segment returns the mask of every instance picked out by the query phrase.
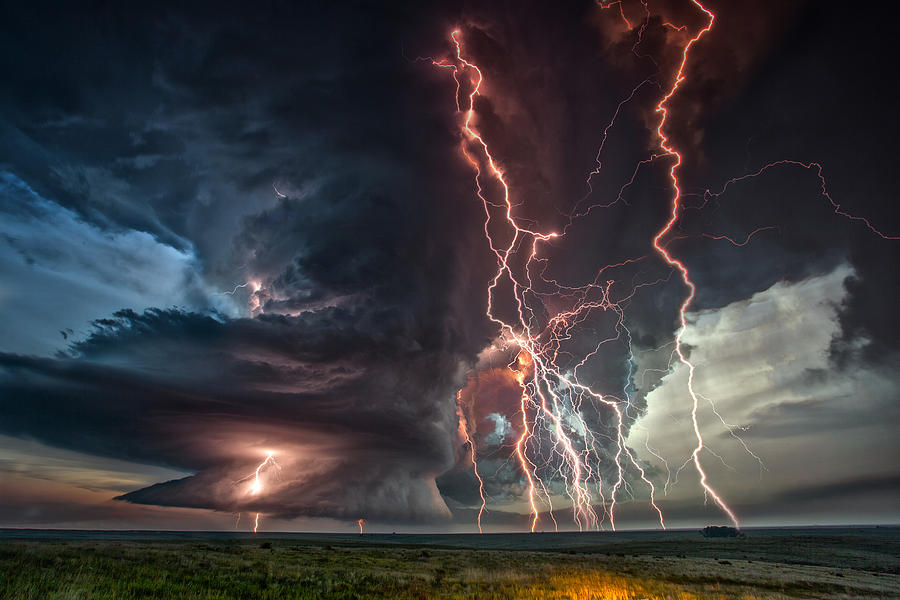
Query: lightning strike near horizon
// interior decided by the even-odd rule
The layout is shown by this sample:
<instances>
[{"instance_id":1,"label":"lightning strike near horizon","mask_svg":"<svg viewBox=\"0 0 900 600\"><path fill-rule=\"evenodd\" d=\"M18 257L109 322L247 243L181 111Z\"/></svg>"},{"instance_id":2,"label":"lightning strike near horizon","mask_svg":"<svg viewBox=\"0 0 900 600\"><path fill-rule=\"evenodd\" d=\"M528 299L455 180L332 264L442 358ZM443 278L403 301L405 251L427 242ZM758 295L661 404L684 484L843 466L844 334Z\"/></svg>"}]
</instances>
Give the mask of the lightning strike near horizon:
<instances>
[{"instance_id":1,"label":"lightning strike near horizon","mask_svg":"<svg viewBox=\"0 0 900 600\"><path fill-rule=\"evenodd\" d=\"M900 521L900 439L895 430L900 411L900 211L893 199L898 130L889 65L896 46L892 20L844 3L654 0L501 3L435 1L395 7L375 2L253 6L168 7L161 28L152 7L136 16L126 5L58 3L51 19L37 3L13 3L0 25L6 52L0 133L6 153L0 167L0 455L11 492L0 496L0 538L36 528L83 526L85 540L111 528L236 535L258 540L283 530L333 533L354 544L412 535L463 535L489 543L518 530L536 548L595 534L622 539L640 530L659 540L687 531L741 538L741 528L874 527ZM597 596L589 576L569 593Z\"/></svg>"},{"instance_id":2,"label":"lightning strike near horizon","mask_svg":"<svg viewBox=\"0 0 900 600\"><path fill-rule=\"evenodd\" d=\"M541 255L542 246L566 233L536 231L516 216L509 183L477 126L476 102L485 78L480 68L464 56L459 28L450 33L455 58L432 61L435 66L450 70L456 85L456 107L462 116L460 152L475 172L475 192L485 212L484 231L498 268L487 289L487 317L500 328L505 343L520 350L510 370L522 391L520 407L521 431L514 450L526 483L526 492L531 512L531 531L537 531L542 506L546 506L555 528L553 475L560 476L564 496L571 505L572 517L579 530L600 528L605 519L615 529L615 509L620 493L629 489L626 473L630 468L649 489L650 503L662 527L666 527L663 516L655 501L655 487L626 443L626 427L623 401L599 393L579 380L579 370L605 343L620 339L624 329L624 313L610 295L611 282L598 282L603 272L614 265L600 269L594 282L576 289L563 287L535 272L534 265L544 260ZM573 328L585 320L593 310L615 314L615 335L600 340L584 358L566 369L558 364L562 341L571 338ZM600 436L593 429L586 411L588 406L593 413L610 412L616 426L612 456L604 457ZM546 306L543 297L568 298L571 304L542 323L539 315ZM498 291L511 287L515 319L509 320L500 314ZM603 470L610 468L616 480L605 490ZM551 286L551 291L541 290L536 279L544 286ZM524 261L517 255L527 251Z\"/></svg>"},{"instance_id":3,"label":"lightning strike near horizon","mask_svg":"<svg viewBox=\"0 0 900 600\"><path fill-rule=\"evenodd\" d=\"M264 491L264 482L260 475L269 468L274 468L277 472L281 468L275 458L275 452L271 451L266 451L266 457L256 468L253 474L241 479L236 483L250 482L246 488L244 493L252 496L258 496ZM254 518L253 533L257 533L261 513L256 512Z\"/></svg>"},{"instance_id":4,"label":"lightning strike near horizon","mask_svg":"<svg viewBox=\"0 0 900 600\"><path fill-rule=\"evenodd\" d=\"M672 356L686 369L693 448L684 466L692 463L702 491L736 527L741 527L736 513L712 484L701 459L705 451L721 459L705 442L699 419L700 399L706 401L725 430L765 469L763 462L718 411L713 402L695 390L695 368L683 346L687 317L698 290L685 263L668 249L671 242L687 237L676 232L685 195L678 174L685 158L672 141L667 127L672 117L669 104L687 78L688 63L692 48L712 29L717 17L698 0L689 1L706 23L691 35L689 26L663 22L662 26L683 39L670 85L661 85L653 75L640 82L617 106L602 134L595 162L586 179L587 193L575 203L562 229L542 232L534 220L519 214L523 203L512 199L516 191L479 126L479 103L484 94L485 72L464 52L461 28L450 32L452 58L431 59L433 66L450 71L455 84L455 105L460 118L460 154L474 172L474 192L484 210L483 232L498 267L487 288L487 317L501 330L500 343L518 351L508 370L521 391L519 434L513 451L526 486L524 495L531 513L530 531L536 531L545 508L557 529L553 503L561 496L570 507L578 530L599 528L606 521L615 530L615 510L623 492L633 499L635 482L647 486L650 506L664 529L666 523L656 500L656 487L626 442L627 432L639 415L629 414L633 402L626 383L623 398L601 393L581 378L579 370L600 354L602 345L619 341L626 345L630 362L634 356L622 306L641 289L665 282L668 278L634 283L625 294L613 295L614 270L650 258L645 254L599 268L593 280L583 285L564 284L546 275L553 245L566 235L576 220L621 202L642 169L664 159L671 162L666 169L671 195L667 219L648 242L652 252L678 275L686 291L679 306ZM604 148L620 114L645 85L655 85L662 92L654 107L656 150L636 164L631 175L612 199L584 206L595 191L591 180L601 172ZM730 186L780 166L793 166L815 171L823 195L836 214L858 222L883 239L899 239L882 232L867 219L847 213L829 194L820 163L781 159L748 174L728 180L719 192L704 191L703 202L724 194ZM578 361L563 345L577 336L577 328L597 312L612 316L615 323L610 334L597 340ZM615 7L629 31L637 31L632 53L659 66L654 58L637 52L651 17L648 1L640 0L644 14L638 28L627 16L623 0L599 1L601 9ZM486 504L483 479L479 474L465 406L457 394L460 435L470 454L482 501L476 522L480 532ZM756 235L781 229L769 224L747 233L742 239L723 234L703 233L698 236L746 247ZM596 431L591 425L604 414L614 423L612 436ZM667 471L666 492L672 482L669 465L650 445L648 431L647 452L661 461ZM628 380L634 375L629 361ZM603 440L613 445L603 449Z\"/></svg>"},{"instance_id":5,"label":"lightning strike near horizon","mask_svg":"<svg viewBox=\"0 0 900 600\"><path fill-rule=\"evenodd\" d=\"M681 203L681 191L677 172L683 161L681 154L674 147L665 131L665 127L669 112L667 105L687 76L684 73L690 50L701 38L711 30L716 16L696 0L691 0L694 6L704 13L708 20L706 25L685 44L673 85L657 105L656 110L660 117L656 132L660 142L660 147L666 154L675 158L669 170L673 194L670 218L653 239L653 246L665 262L676 269L688 291L679 309L680 326L675 337L675 351L680 361L688 370L687 389L692 400L691 421L696 440L696 444L691 457L706 497L711 497L737 528L741 525L734 512L708 481L708 476L701 463L700 454L704 447L704 441L698 419L699 399L694 387L695 366L688 359L684 352L682 341L687 328L686 313L695 296L696 288L684 263L671 255L662 242L672 230L678 220Z\"/></svg>"},{"instance_id":6,"label":"lightning strike near horizon","mask_svg":"<svg viewBox=\"0 0 900 600\"><path fill-rule=\"evenodd\" d=\"M470 435L466 408L462 400L462 390L457 392L457 414L459 426L459 434L464 442L464 446L466 453L470 455L475 478L478 482L479 495L481 500L481 504L477 516L476 522L479 533L483 533L482 524L482 517L486 509L486 499L484 489L484 482L478 468L475 445Z\"/></svg>"}]
</instances>

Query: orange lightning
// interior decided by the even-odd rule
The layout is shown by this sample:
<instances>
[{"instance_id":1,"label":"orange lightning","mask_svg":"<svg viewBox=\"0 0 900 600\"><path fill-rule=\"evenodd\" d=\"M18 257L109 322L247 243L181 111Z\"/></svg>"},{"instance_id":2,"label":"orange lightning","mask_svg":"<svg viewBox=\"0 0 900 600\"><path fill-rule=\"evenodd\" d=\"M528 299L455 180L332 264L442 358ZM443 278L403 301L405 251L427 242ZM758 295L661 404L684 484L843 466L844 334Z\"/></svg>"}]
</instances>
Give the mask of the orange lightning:
<instances>
[{"instance_id":1,"label":"orange lightning","mask_svg":"<svg viewBox=\"0 0 900 600\"><path fill-rule=\"evenodd\" d=\"M527 483L528 498L532 516L530 528L531 532L535 532L539 518L539 512L535 502L535 484L532 472L535 466L525 455L525 445L531 434L529 427L527 408L530 401L525 383L526 369L532 365L527 353L521 352L517 357L518 369L514 371L514 377L522 391L520 402L520 407L522 419L522 432L516 443L516 453L521 467L526 477Z\"/></svg>"},{"instance_id":2,"label":"orange lightning","mask_svg":"<svg viewBox=\"0 0 900 600\"><path fill-rule=\"evenodd\" d=\"M459 39L461 32L458 28L450 33L451 40L455 48L455 57L460 66L444 60L432 62L437 67L451 69L456 85L455 99L457 110L465 115L462 127L465 139L476 144L484 154L492 177L502 186L507 221L514 225L516 235L502 251L496 247L489 231L491 216L490 206L497 206L486 198L481 183L481 169L479 160L470 153L464 141L460 148L463 156L475 171L476 192L483 205L485 212L484 232L492 250L502 267L493 279L488 291L488 303L487 316L494 322L505 328L506 324L494 317L492 313L492 301L493 291L508 265L508 261L521 231L514 223L512 217L512 205L509 199L509 189L502 172L494 161L487 144L473 126L475 114L474 102L483 82L483 75L479 68L462 57L462 48ZM523 388L522 414L523 418L523 433L516 446L517 455L528 482L528 495L533 515L531 529L535 530L539 513L535 503L535 485L532 473L533 464L526 458L524 448L529 432L526 413L527 394L524 390L524 373L516 379ZM460 95L462 88L460 77L461 70L471 70L474 74L474 82L471 90L467 95L467 104L465 110L460 103Z\"/></svg>"},{"instance_id":3,"label":"orange lightning","mask_svg":"<svg viewBox=\"0 0 900 600\"><path fill-rule=\"evenodd\" d=\"M481 504L477 517L477 525L479 533L483 533L482 526L482 516L486 509L486 499L484 491L484 482L479 472L474 441L470 438L468 423L462 399L462 390L457 392L457 413L459 425L459 434L464 439L466 450L470 455L475 477L478 481Z\"/></svg>"},{"instance_id":4,"label":"orange lightning","mask_svg":"<svg viewBox=\"0 0 900 600\"><path fill-rule=\"evenodd\" d=\"M366 519L359 518L356 523L358 527L360 536L364 533L364 526L367 522Z\"/></svg>"},{"instance_id":5,"label":"orange lightning","mask_svg":"<svg viewBox=\"0 0 900 600\"><path fill-rule=\"evenodd\" d=\"M480 68L463 56L459 30L455 29L450 36L455 52L454 60L433 60L434 65L451 71L456 85L455 106L463 116L461 154L475 172L475 190L485 212L484 233L497 262L498 269L488 287L486 316L502 330L507 341L519 348L519 367L514 376L522 391L521 403L522 431L516 445L516 455L527 484L527 494L532 516L531 530L536 531L539 512L537 499L540 495L553 513L552 491L538 474L539 467L545 469L554 464L565 485L565 492L572 505L573 517L579 529L599 528L601 520L595 509L592 488L596 490L613 527L616 495L628 486L624 479L627 465L631 465L650 488L650 501L659 516L660 526L666 526L654 499L654 487L625 443L624 418L618 400L605 397L579 382L576 372L566 373L555 364L561 341L568 338L572 328L594 310L611 310L620 316L617 336L599 341L598 347L621 336L621 311L609 298L609 284L602 286L593 283L580 289L582 299L574 308L558 313L545 329L535 330L535 309L529 305L529 294L538 295L534 288L532 266L542 261L538 254L541 245L561 236L555 232L541 233L521 225L513 213L515 206L510 199L510 188L486 141L475 127L475 98L479 96L484 77ZM616 419L616 451L613 461L617 479L611 491L611 504L607 512L600 471L601 458L596 437L582 413L584 404L597 408L602 405L613 411ZM511 285L518 319L516 323L506 322L495 314L494 301L502 283ZM538 458L545 449L538 439L529 453L529 442L534 440L538 427L551 435L551 457ZM531 248L524 262L524 273L517 273L512 259L523 246ZM508 226L508 242L498 244L491 233L492 224ZM503 199L495 201L488 198L490 191L484 178L495 183ZM604 289L602 301L585 301L586 294ZM497 210L502 213L502 221L492 213Z\"/></svg>"},{"instance_id":6,"label":"orange lightning","mask_svg":"<svg viewBox=\"0 0 900 600\"><path fill-rule=\"evenodd\" d=\"M238 483L252 479L245 493L255 496L259 495L263 490L263 482L260 476L263 470L268 466L274 467L276 470L281 468L275 458L275 453L267 450L266 457L256 468L253 474L240 480ZM254 520L253 533L257 532L259 525L260 513L256 512Z\"/></svg>"},{"instance_id":7,"label":"orange lightning","mask_svg":"<svg viewBox=\"0 0 900 600\"><path fill-rule=\"evenodd\" d=\"M277 466L277 462L275 461L273 452L268 452L265 460L257 466L253 477L253 481L248 490L250 494L257 495L262 491L263 485L260 479L260 473L265 466L271 463Z\"/></svg>"},{"instance_id":8,"label":"orange lightning","mask_svg":"<svg viewBox=\"0 0 900 600\"><path fill-rule=\"evenodd\" d=\"M668 250L671 243L683 237L676 234L684 196L679 174L684 158L669 137L670 102L687 78L686 71L692 48L712 29L717 17L698 0L689 2L705 19L705 25L691 36L688 26L665 22L660 25L678 34L684 42L670 87L662 86L651 76L640 83L618 105L601 138L593 169L586 177L587 194L574 204L560 232L539 232L533 221L517 214L522 202L513 202L510 182L478 127L476 100L482 96L485 74L464 52L460 28L450 32L452 58L430 59L433 65L450 72L455 82L455 105L459 117L460 153L474 173L474 191L484 210L483 231L498 268L487 286L486 317L499 328L502 346L515 349L517 366L508 366L520 390L521 432L515 444L515 457L522 474L531 514L530 530L536 532L541 507L547 506L553 519L553 498L565 493L578 529L599 528L606 518L615 530L615 509L622 494L634 498L635 484L649 488L649 502L662 528L666 527L653 484L625 441L632 415L632 337L625 321L624 304L642 288L661 284L677 271L687 291L679 306L673 354L687 371L687 389L691 402L692 453L683 466L693 463L706 501L711 499L736 527L740 526L736 514L711 484L700 457L713 451L706 447L698 416L700 400L708 401L719 420L752 456L759 460L708 400L695 390L695 367L685 353L683 341L687 328L687 314L698 291L685 264ZM640 169L668 156L672 159L668 171L672 197L667 219L648 245L669 266L668 275L651 282L633 279L629 289L622 290L611 272L649 257L637 255L599 269L591 282L581 285L558 281L549 269L550 255L541 252L553 249L575 220L624 200L626 191L636 182ZM592 179L600 173L604 146L622 110L645 84L659 86L661 96L655 105L657 148L639 163L614 198L583 207L594 191ZM624 343L629 353L628 376L623 398L598 393L580 379L579 370L591 360L601 358L601 345L616 342ZM784 165L816 171L823 197L831 203L834 213L859 223L884 239L899 239L880 230L864 217L850 214L829 194L820 163L781 159L751 173L728 180L719 192L704 191L704 201L725 193L729 186ZM565 343L575 338L575 329L596 313L607 313L615 323L608 335L599 335L587 353L576 357ZM477 527L485 510L484 482L479 472L460 394L456 395L460 434L470 451L482 501ZM756 235L779 228L773 225L757 228L742 238L704 233L700 236L745 247ZM644 14L631 53L657 64L654 58L637 53L651 18L647 0L640 0ZM609 415L616 432L609 435L592 431L589 415ZM615 7L629 32L635 28L625 11L624 0L598 0L601 8ZM615 479L605 488L605 473L615 473ZM646 442L648 453L666 463ZM500 306L501 293L509 304Z\"/></svg>"}]
</instances>

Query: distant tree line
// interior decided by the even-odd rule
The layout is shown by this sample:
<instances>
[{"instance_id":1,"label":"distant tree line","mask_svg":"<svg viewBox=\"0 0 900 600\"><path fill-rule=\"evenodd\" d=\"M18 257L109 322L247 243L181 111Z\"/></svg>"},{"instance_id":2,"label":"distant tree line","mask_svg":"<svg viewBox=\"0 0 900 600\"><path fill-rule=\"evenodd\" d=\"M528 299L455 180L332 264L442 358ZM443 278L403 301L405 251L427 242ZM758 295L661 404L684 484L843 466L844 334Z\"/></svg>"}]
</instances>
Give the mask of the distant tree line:
<instances>
[{"instance_id":1,"label":"distant tree line","mask_svg":"<svg viewBox=\"0 0 900 600\"><path fill-rule=\"evenodd\" d=\"M745 534L736 528L728 526L708 526L700 530L701 536L708 538L746 538Z\"/></svg>"}]
</instances>

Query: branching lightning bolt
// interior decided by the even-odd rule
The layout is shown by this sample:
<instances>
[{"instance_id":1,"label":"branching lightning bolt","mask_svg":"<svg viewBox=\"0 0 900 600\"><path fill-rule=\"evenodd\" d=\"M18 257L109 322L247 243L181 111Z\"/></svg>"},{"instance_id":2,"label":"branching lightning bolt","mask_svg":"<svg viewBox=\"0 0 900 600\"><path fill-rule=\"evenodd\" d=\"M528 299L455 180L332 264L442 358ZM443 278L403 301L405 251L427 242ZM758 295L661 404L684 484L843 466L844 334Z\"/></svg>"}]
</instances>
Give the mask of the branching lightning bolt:
<instances>
[{"instance_id":1,"label":"branching lightning bolt","mask_svg":"<svg viewBox=\"0 0 900 600\"><path fill-rule=\"evenodd\" d=\"M578 528L599 528L606 518L615 530L615 510L620 493L634 494L625 472L631 469L649 489L649 503L665 528L663 513L655 503L655 487L625 442L625 418L633 402L626 383L623 399L601 395L579 379L579 369L599 353L602 344L623 339L629 354L629 382L635 374L631 367L634 355L622 305L640 289L669 279L634 283L632 290L615 300L611 292L613 279L603 279L605 272L649 258L643 255L600 268L590 284L573 286L546 277L548 259L541 255L542 248L565 235L575 220L622 201L643 167L662 159L669 159L668 175L672 196L667 220L652 238L653 251L678 275L687 291L680 305L672 355L687 369L687 391L691 401L691 426L695 444L690 456L674 475L692 463L706 499L711 499L736 527L740 523L734 511L712 485L700 459L705 451L725 461L705 444L698 416L701 399L707 402L722 425L764 469L764 464L736 432L740 428L728 423L710 400L695 390L695 367L685 352L683 340L687 327L687 314L696 296L696 287L684 262L672 254L668 245L684 236L676 233L684 196L678 174L684 158L671 140L666 128L670 119L669 102L684 84L690 51L712 29L717 17L698 0L689 2L705 19L705 25L689 37L687 25L661 24L685 37L672 83L666 88L650 77L638 84L618 105L603 134L596 157L596 167L586 177L587 194L574 205L561 232L540 232L527 220L516 215L520 203L513 203L507 178L477 125L476 100L482 95L483 72L464 52L459 28L450 33L453 57L430 61L437 67L450 71L456 84L455 105L460 116L461 154L474 172L474 190L484 209L484 234L498 266L487 288L487 317L500 328L502 343L519 350L508 369L520 390L520 432L513 451L523 476L530 513L530 530L537 531L542 506L546 506L555 526L552 478L557 474L562 481ZM601 172L603 148L620 113L644 85L656 85L662 92L656 107L658 149L639 162L613 200L584 206L593 193L592 178ZM615 334L602 339L571 368L561 368L562 344L573 337L575 328L597 310L617 315ZM829 201L835 214L860 223L879 237L896 241L900 236L885 234L866 218L850 214L829 194L820 163L780 159L756 171L728 180L719 192L704 191L704 203L725 193L730 186L783 166L815 170L822 196ZM477 521L480 532L486 505L483 480L478 468L465 407L457 394L457 409L461 436L471 456L482 502ZM612 438L590 430L583 408L611 410L616 431ZM759 233L780 230L772 225L756 228L742 239L720 234L702 233L701 237L745 247ZM652 57L637 53L651 16L647 1L640 0L644 12L631 53L660 67ZM569 304L542 323L532 299L545 309L541 299L553 296L556 306ZM511 320L495 307L499 291L509 288L516 318ZM616 7L629 32L635 27L626 14L623 0L597 2L602 8ZM666 492L673 481L670 467L645 439L646 451L666 465ZM612 457L602 457L598 437L612 442ZM604 462L615 474L615 480L605 489L602 471ZM551 442L548 448L542 436L545 432Z\"/></svg>"},{"instance_id":2,"label":"branching lightning bolt","mask_svg":"<svg viewBox=\"0 0 900 600\"><path fill-rule=\"evenodd\" d=\"M655 501L655 487L625 442L626 432L622 400L601 395L579 380L578 369L606 343L618 339L624 328L623 312L610 297L610 282L600 284L599 277L608 267L601 269L594 282L581 288L567 288L557 285L554 294L563 293L576 299L571 308L560 311L543 328L528 297L543 295L536 287L534 267L541 263L540 252L542 245L561 236L555 232L539 232L523 225L517 217L505 176L476 125L475 99L479 96L484 78L481 69L462 54L461 30L451 32L451 41L455 50L453 59L433 60L434 66L450 70L456 84L456 107L462 118L462 155L475 172L475 191L485 210L484 233L499 266L488 287L486 316L503 331L505 342L519 348L518 358L510 370L522 391L520 409L522 430L515 446L515 453L526 482L526 492L531 512L531 530L535 531L539 523L541 503L553 512L552 486L542 478L541 471L552 470L562 478L567 498L571 502L573 519L579 530L598 528L606 517L615 529L615 508L619 493L629 488L625 478L627 469L633 468L650 490L650 503L657 514L661 527L665 527L663 515ZM598 341L597 348L570 370L564 370L557 365L561 342L570 337L572 328L596 310L612 312L618 316L617 336ZM616 429L612 461L616 479L608 491L603 490L600 441L587 422L582 408L587 404L596 410L603 407L613 412ZM514 322L505 321L494 307L499 286L511 285L517 318ZM545 456L538 431L547 432L552 441L551 456ZM501 241L490 229L504 225L507 241ZM524 248L527 253L523 266L517 267L513 261ZM598 514L594 503L599 499L602 511ZM554 284L540 275L541 284ZM589 299L590 295L598 292L599 298Z\"/></svg>"},{"instance_id":3,"label":"branching lightning bolt","mask_svg":"<svg viewBox=\"0 0 900 600\"><path fill-rule=\"evenodd\" d=\"M277 472L281 468L275 458L275 452L268 451L265 458L256 468L253 474L241 479L236 482L238 484L249 481L249 485L245 489L244 493L253 496L259 496L263 491L264 487L264 483L260 476L267 467L274 468ZM254 519L253 533L257 532L259 525L260 513L256 511ZM238 519L235 524L236 527L239 522L240 516L238 513Z\"/></svg>"},{"instance_id":4,"label":"branching lightning bolt","mask_svg":"<svg viewBox=\"0 0 900 600\"><path fill-rule=\"evenodd\" d=\"M669 175L674 193L670 218L653 239L653 246L665 262L676 269L688 291L679 309L680 327L675 337L675 352L688 370L688 391L692 400L691 418L696 444L691 456L705 494L713 500L735 525L739 526L738 518L722 497L717 493L708 480L708 476L701 463L700 454L704 447L704 442L698 419L699 398L694 388L695 367L685 355L682 340L687 327L686 313L695 296L696 288L684 263L671 255L662 242L672 230L679 218L681 190L677 172L683 161L681 154L671 143L666 133L665 128L669 113L667 105L685 79L684 73L690 50L703 36L711 30L716 16L696 0L691 0L694 5L707 16L707 24L684 45L680 63L671 88L660 101L655 110L661 115L656 131L660 141L660 146L665 153L675 158L669 170Z\"/></svg>"},{"instance_id":5,"label":"branching lightning bolt","mask_svg":"<svg viewBox=\"0 0 900 600\"><path fill-rule=\"evenodd\" d=\"M486 498L484 490L484 482L479 472L477 462L475 445L470 435L469 430L468 420L462 398L462 390L457 392L457 414L459 425L459 432L465 443L464 446L468 454L470 454L474 475L478 482L478 486L481 503L476 522L480 534L483 533L482 524L482 517L486 509Z\"/></svg>"}]
</instances>

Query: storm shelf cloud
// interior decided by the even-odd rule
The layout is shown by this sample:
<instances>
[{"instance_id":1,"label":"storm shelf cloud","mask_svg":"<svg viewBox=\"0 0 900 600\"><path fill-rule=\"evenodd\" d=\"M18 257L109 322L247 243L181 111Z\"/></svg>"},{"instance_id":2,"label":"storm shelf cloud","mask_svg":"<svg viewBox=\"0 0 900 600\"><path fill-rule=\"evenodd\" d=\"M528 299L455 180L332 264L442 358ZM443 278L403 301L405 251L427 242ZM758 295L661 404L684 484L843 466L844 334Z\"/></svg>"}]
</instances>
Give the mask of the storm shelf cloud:
<instances>
[{"instance_id":1,"label":"storm shelf cloud","mask_svg":"<svg viewBox=\"0 0 900 600\"><path fill-rule=\"evenodd\" d=\"M0 40L0 264L0 487L16 490L0 500L0 524L231 527L231 514L259 513L283 526L341 528L345 522L470 531L484 494L489 528L528 528L528 481L518 452L532 457L535 475L547 477L540 497L571 513L573 501L556 438L524 438L552 417L522 419L524 376L536 367L503 319L565 334L539 338L559 371L533 388L572 398L579 382L596 394L582 412L557 409L558 429L591 441L598 481L614 477L624 442L633 458L621 484L625 523L656 525L643 494L651 480L678 524L712 519L691 469L679 469L694 448L686 373L674 346L687 287L652 244L672 212L671 156L659 156L658 102L674 76L685 40L668 22L703 25L693 4L657 6L639 31L595 3L472 6L452 1L411 6L267 4L118 9L10 7ZM682 149L680 214L663 246L689 269L697 291L686 314L683 351L695 369L711 477L750 523L793 521L854 522L896 521L898 465L900 326L897 309L900 219L893 204L896 120L889 119L890 85L868 57L889 53L887 25L832 7L765 2L752 7L719 2L716 27L693 48L687 77L668 107L670 144ZM489 143L522 232L503 230L503 190L464 126L475 126ZM461 113L472 85L447 35L456 27L482 78L470 121ZM857 40L839 36L849 19L877 32ZM740 178L782 158L805 162L776 165L754 178ZM560 318L577 298L591 310ZM590 497L598 514L608 510L610 497ZM510 283L514 273L530 284L525 292Z\"/></svg>"}]
</instances>

